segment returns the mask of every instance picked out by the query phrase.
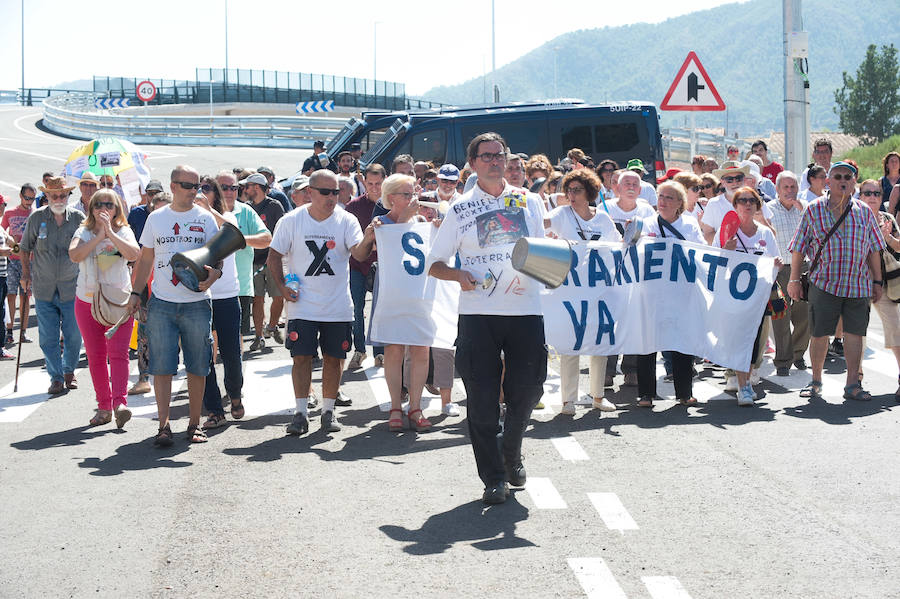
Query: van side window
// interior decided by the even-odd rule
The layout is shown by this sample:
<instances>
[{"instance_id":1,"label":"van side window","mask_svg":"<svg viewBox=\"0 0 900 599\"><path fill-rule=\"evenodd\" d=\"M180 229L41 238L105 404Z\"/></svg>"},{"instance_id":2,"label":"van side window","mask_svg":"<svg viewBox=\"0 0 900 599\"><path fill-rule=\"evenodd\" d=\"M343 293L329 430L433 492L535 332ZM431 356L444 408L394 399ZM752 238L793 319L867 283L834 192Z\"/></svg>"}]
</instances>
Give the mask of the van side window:
<instances>
[{"instance_id":1,"label":"van side window","mask_svg":"<svg viewBox=\"0 0 900 599\"><path fill-rule=\"evenodd\" d=\"M631 150L639 144L640 139L637 123L633 122L631 123L622 123L602 125L596 125L594 128L595 137L597 145L596 152L603 155L613 152L626 152Z\"/></svg>"},{"instance_id":2,"label":"van side window","mask_svg":"<svg viewBox=\"0 0 900 599\"><path fill-rule=\"evenodd\" d=\"M592 141L592 134L590 125L584 125L580 126L573 126L561 128L562 151L565 152L573 148L578 148L591 155L594 151L594 145Z\"/></svg>"},{"instance_id":3,"label":"van side window","mask_svg":"<svg viewBox=\"0 0 900 599\"><path fill-rule=\"evenodd\" d=\"M466 148L473 138L483 133L492 131L501 135L507 143L510 150L517 153L524 153L530 155L541 152L545 152L548 144L547 137L547 129L545 123L535 119L520 121L503 120L499 119L491 123L483 123L466 124L460 127L460 131L463 142L462 148Z\"/></svg>"},{"instance_id":4,"label":"van side window","mask_svg":"<svg viewBox=\"0 0 900 599\"><path fill-rule=\"evenodd\" d=\"M446 130L441 129L428 131L420 132L406 138L399 146L394 155L407 154L412 155L416 161L430 161L439 166L445 163L447 148Z\"/></svg>"}]
</instances>

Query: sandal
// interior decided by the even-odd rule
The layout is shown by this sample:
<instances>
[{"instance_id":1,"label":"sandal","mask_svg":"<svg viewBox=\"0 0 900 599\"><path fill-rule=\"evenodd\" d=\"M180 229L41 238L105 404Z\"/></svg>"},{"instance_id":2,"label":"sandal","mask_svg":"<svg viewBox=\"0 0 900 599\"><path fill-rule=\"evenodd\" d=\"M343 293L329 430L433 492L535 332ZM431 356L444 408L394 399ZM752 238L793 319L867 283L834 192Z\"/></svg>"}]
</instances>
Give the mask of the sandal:
<instances>
[{"instance_id":1,"label":"sandal","mask_svg":"<svg viewBox=\"0 0 900 599\"><path fill-rule=\"evenodd\" d=\"M821 393L823 385L821 381L811 380L804 388L800 390L799 395L802 398L816 399L821 397Z\"/></svg>"},{"instance_id":2,"label":"sandal","mask_svg":"<svg viewBox=\"0 0 900 599\"><path fill-rule=\"evenodd\" d=\"M187 428L187 436L191 443L206 443L208 440L206 433L199 425L189 425Z\"/></svg>"},{"instance_id":3,"label":"sandal","mask_svg":"<svg viewBox=\"0 0 900 599\"><path fill-rule=\"evenodd\" d=\"M169 424L166 424L165 427L159 429L157 434L154 439L154 445L162 447L167 447L172 446L174 442L172 432Z\"/></svg>"},{"instance_id":4,"label":"sandal","mask_svg":"<svg viewBox=\"0 0 900 599\"><path fill-rule=\"evenodd\" d=\"M408 416L410 427L418 432L428 432L433 424L426 418L424 416L421 409L418 409L409 411ZM416 413L420 414L418 418L412 417Z\"/></svg>"},{"instance_id":5,"label":"sandal","mask_svg":"<svg viewBox=\"0 0 900 599\"><path fill-rule=\"evenodd\" d=\"M220 414L211 413L206 421L202 426L202 430L207 430L220 427L226 425L227 421L224 413Z\"/></svg>"},{"instance_id":6,"label":"sandal","mask_svg":"<svg viewBox=\"0 0 900 599\"><path fill-rule=\"evenodd\" d=\"M94 427L110 423L112 420L112 412L108 410L103 410L97 409L94 416L90 419L89 423L89 427Z\"/></svg>"},{"instance_id":7,"label":"sandal","mask_svg":"<svg viewBox=\"0 0 900 599\"><path fill-rule=\"evenodd\" d=\"M846 399L858 401L870 401L872 398L871 394L864 390L859 382L846 386L844 388L843 398Z\"/></svg>"},{"instance_id":8,"label":"sandal","mask_svg":"<svg viewBox=\"0 0 900 599\"><path fill-rule=\"evenodd\" d=\"M653 396L643 396L637 401L637 406L645 408L653 408Z\"/></svg>"},{"instance_id":9,"label":"sandal","mask_svg":"<svg viewBox=\"0 0 900 599\"><path fill-rule=\"evenodd\" d=\"M898 386L898 388L894 395L895 395L895 399L899 404L900 402L900 386ZM900 385L900 376L898 376L898 385Z\"/></svg>"},{"instance_id":10,"label":"sandal","mask_svg":"<svg viewBox=\"0 0 900 599\"><path fill-rule=\"evenodd\" d=\"M391 409L389 415L389 419L388 423L390 432L400 432L403 430L403 426L402 417L403 413L402 409ZM393 414L398 413L396 417Z\"/></svg>"},{"instance_id":11,"label":"sandal","mask_svg":"<svg viewBox=\"0 0 900 599\"><path fill-rule=\"evenodd\" d=\"M693 406L697 404L698 400L694 397L689 397L687 398L678 398L678 401L681 405L686 406Z\"/></svg>"},{"instance_id":12,"label":"sandal","mask_svg":"<svg viewBox=\"0 0 900 599\"><path fill-rule=\"evenodd\" d=\"M233 419L238 420L242 419L245 414L245 409L240 398L231 398L231 415Z\"/></svg>"}]
</instances>

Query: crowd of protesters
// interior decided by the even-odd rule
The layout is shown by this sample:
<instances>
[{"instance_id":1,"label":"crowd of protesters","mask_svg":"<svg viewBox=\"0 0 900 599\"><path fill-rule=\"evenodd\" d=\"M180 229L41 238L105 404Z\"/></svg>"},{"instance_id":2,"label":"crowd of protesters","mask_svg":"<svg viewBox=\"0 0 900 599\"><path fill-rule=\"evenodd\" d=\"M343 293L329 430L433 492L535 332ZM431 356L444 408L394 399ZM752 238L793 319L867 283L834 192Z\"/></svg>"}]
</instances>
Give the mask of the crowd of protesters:
<instances>
[{"instance_id":1,"label":"crowd of protesters","mask_svg":"<svg viewBox=\"0 0 900 599\"><path fill-rule=\"evenodd\" d=\"M900 153L887 154L881 179L860 181L853 161L832 162L832 144L824 138L813 143L814 162L798 176L771 159L765 141L755 141L745 161L729 146L726 161L695 155L688 170L671 169L653 183L641 160L598 160L573 147L556 165L548 156L516 154L499 135L487 133L472 140L465 165L435 164L401 154L388 169L377 163L360 172L358 147L330 158L320 141L297 174L279 183L271 167L235 168L203 175L185 164L172 170L168 186L155 179L143 185L140 203L128 209L115 176L84 173L74 185L48 171L39 186L23 183L14 206L0 196L0 315L7 324L1 359L14 359L9 347L32 341L25 333L33 295L39 340L54 397L79 386L74 373L83 344L98 405L89 426L129 422L128 396L154 391L159 417L156 445L174 443L169 418L172 378L182 360L187 374L189 402L188 438L196 444L207 440L206 431L226 424L226 405L233 420L244 418L242 361L245 337L252 337L246 352L261 352L268 342L286 346L293 359L291 379L297 409L285 432L299 436L309 431L309 409L320 408L322 430L340 431L336 408L353 404L340 390L342 373L362 368L371 348L374 368L383 367L391 401L388 429L428 431L433 425L422 413L422 389L441 396L442 413L452 417L461 414L451 395L455 365L465 383L470 433L487 502L503 502L507 483L525 484L520 441L531 410L540 403L547 359L536 287L526 289L516 306L472 299L473 275L447 264L470 250L466 226L449 207L458 202L491 203L513 196L525 212L528 234L580 241L619 240L630 221L641 220L645 236L669 237L772 258L779 270L773 296L783 318L762 317L746 369L725 373L725 390L736 393L738 406L753 406L766 349L772 349L776 377L811 368L811 380L799 393L809 399L821 398L823 365L828 356L843 356L846 366L845 399L867 400L861 361L872 303L884 323L885 343L900 363L900 307L884 292L885 258L900 259L900 230L895 219L900 203ZM390 289L378 285L373 231L383 225L429 220L438 228L429 262L431 276L457 282L462 290L457 350L399 345L367 337L365 303L370 292L373 307L392 301ZM590 401L597 411L618 410L605 394L622 370L621 386L637 386L636 405L650 408L656 398L656 353L637 356L590 356ZM207 268L208 275L194 291L174 277L168 261L174 254L202 246L227 223L241 230L247 247ZM695 406L691 383L704 357L663 350L661 359L681 405ZM562 414L576 413L580 355L560 357ZM138 380L128 389L129 347L134 335ZM727 213L736 212L739 224L733 234L721 235ZM322 367L322 405L311 384L312 370ZM505 412L504 444L495 442L501 409ZM223 365L223 395L216 377L217 356ZM20 335L13 329L18 306ZM808 276L808 296L800 283Z\"/></svg>"}]
</instances>

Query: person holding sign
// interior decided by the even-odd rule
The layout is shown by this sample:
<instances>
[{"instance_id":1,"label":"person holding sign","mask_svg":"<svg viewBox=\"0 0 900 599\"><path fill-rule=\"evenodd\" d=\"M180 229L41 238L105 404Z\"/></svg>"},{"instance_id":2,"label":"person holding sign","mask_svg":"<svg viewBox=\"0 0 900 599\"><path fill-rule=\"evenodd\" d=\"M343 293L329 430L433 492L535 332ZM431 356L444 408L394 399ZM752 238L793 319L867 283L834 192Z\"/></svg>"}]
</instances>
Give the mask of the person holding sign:
<instances>
[{"instance_id":1,"label":"person holding sign","mask_svg":"<svg viewBox=\"0 0 900 599\"><path fill-rule=\"evenodd\" d=\"M750 254L774 257L777 269L783 266L774 232L770 229L757 223L754 218L762 206L762 201L757 191L750 187L742 187L735 191L733 198L734 206L740 220L739 227L729 239L723 239L723 235L715 235L715 246ZM757 396L749 381L750 375L749 364L747 371L737 371L738 393L737 401L739 406L752 406ZM751 364L755 361L765 342L767 336L763 335L765 319L763 315L753 346Z\"/></svg>"},{"instance_id":2,"label":"person holding sign","mask_svg":"<svg viewBox=\"0 0 900 599\"><path fill-rule=\"evenodd\" d=\"M512 247L519 238L544 236L543 217L539 197L513 188L504 178L507 144L498 133L485 133L474 137L467 149L467 157L478 178L476 184L452 205L438 231L427 258L428 274L439 279L458 282L462 291L460 296L456 364L466 389L468 401L468 426L479 475L485 486L483 501L490 504L504 503L509 493L507 481L514 486L524 486L526 477L521 454L522 438L532 410L542 396L547 369L547 361L539 282L513 270L511 262ZM501 378L506 406L502 442L498 444ZM458 254L461 266L455 269L448 264ZM505 357L505 376L501 352Z\"/></svg>"},{"instance_id":3,"label":"person holding sign","mask_svg":"<svg viewBox=\"0 0 900 599\"><path fill-rule=\"evenodd\" d=\"M591 205L591 200L599 196L601 184L600 179L589 169L578 169L570 172L563 178L562 185L563 192L570 202L568 206L559 206L551 211L544 220L545 227L560 239L576 241L592 241L601 239L605 241L621 241L621 236L609 215L604 210ZM563 401L562 414L575 415L575 403L577 399L580 368L580 356L560 354L560 389ZM604 379L606 371L607 356L590 355L590 383L593 407L602 411L615 411L617 407L604 397Z\"/></svg>"},{"instance_id":4,"label":"person holding sign","mask_svg":"<svg viewBox=\"0 0 900 599\"><path fill-rule=\"evenodd\" d=\"M418 432L425 432L431 429L431 423L423 414L421 408L421 398L428 371L429 347L384 342L384 373L391 399L391 405L388 424L391 431L398 432L403 430L402 415L403 392L402 394L404 353L409 352L409 407L408 416L410 427ZM401 174L393 174L382 182L382 204L390 212L374 218L372 222L375 227L386 225L420 221L425 220L415 214L410 214L410 207L416 204L415 177ZM373 315L376 311L381 291L377 278L373 293ZM371 328L368 337L375 343L381 344L382 340L373 338ZM390 301L389 295L380 301Z\"/></svg>"},{"instance_id":5,"label":"person holding sign","mask_svg":"<svg viewBox=\"0 0 900 599\"><path fill-rule=\"evenodd\" d=\"M687 190L679 183L670 180L657 187L658 215L644 220L643 233L648 237L663 238L673 238L701 244L706 244L696 220L684 214L687 196ZM676 351L671 351L671 358L676 398L679 403L686 406L697 405L697 400L692 395L693 357ZM656 361L656 352L637 356L638 407L652 407L653 401L657 396L655 367Z\"/></svg>"}]
</instances>

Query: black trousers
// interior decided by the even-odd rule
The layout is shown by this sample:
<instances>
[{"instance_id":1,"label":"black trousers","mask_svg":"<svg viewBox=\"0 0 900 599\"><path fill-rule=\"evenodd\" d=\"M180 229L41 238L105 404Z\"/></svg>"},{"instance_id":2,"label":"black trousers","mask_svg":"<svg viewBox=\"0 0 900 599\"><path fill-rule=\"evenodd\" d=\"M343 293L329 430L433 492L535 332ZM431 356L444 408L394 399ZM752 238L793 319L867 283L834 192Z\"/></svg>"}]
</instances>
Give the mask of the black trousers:
<instances>
[{"instance_id":1,"label":"black trousers","mask_svg":"<svg viewBox=\"0 0 900 599\"><path fill-rule=\"evenodd\" d=\"M672 371L674 379L675 394L677 399L686 399L692 397L693 357L673 350L672 355ZM655 352L650 354L637 356L638 393L639 397L648 396L655 397L657 393L657 381L655 368L657 353Z\"/></svg>"},{"instance_id":2,"label":"black trousers","mask_svg":"<svg viewBox=\"0 0 900 599\"><path fill-rule=\"evenodd\" d=\"M543 317L539 315L517 316L459 315L456 366L465 386L467 397L468 428L479 475L486 487L505 481L504 459L512 465L520 460L522 439L532 411L542 396L547 370L547 352L544 336ZM506 411L502 437L499 422L499 398L502 381ZM501 351L504 355L506 370L504 375Z\"/></svg>"}]
</instances>

